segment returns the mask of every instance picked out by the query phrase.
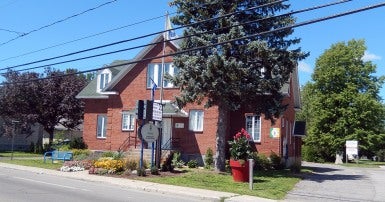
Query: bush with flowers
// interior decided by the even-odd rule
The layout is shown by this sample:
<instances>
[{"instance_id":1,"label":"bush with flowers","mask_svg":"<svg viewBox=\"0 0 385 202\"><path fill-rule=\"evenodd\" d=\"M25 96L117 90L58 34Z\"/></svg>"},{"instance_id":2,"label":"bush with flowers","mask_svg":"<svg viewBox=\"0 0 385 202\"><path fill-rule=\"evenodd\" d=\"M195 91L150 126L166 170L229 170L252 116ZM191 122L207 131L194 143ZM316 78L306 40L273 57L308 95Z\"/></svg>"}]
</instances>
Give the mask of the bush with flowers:
<instances>
[{"instance_id":1,"label":"bush with flowers","mask_svg":"<svg viewBox=\"0 0 385 202\"><path fill-rule=\"evenodd\" d=\"M124 161L122 160L116 160L112 158L108 157L104 157L95 161L94 164L93 164L95 168L100 168L104 169L108 171L108 173L113 173L120 172L124 170Z\"/></svg>"},{"instance_id":2,"label":"bush with flowers","mask_svg":"<svg viewBox=\"0 0 385 202\"><path fill-rule=\"evenodd\" d=\"M230 153L231 159L236 160L243 160L245 161L252 156L252 148L250 145L249 140L251 136L250 135L246 130L242 128L241 131L237 132L231 141L228 142L230 146Z\"/></svg>"}]
</instances>

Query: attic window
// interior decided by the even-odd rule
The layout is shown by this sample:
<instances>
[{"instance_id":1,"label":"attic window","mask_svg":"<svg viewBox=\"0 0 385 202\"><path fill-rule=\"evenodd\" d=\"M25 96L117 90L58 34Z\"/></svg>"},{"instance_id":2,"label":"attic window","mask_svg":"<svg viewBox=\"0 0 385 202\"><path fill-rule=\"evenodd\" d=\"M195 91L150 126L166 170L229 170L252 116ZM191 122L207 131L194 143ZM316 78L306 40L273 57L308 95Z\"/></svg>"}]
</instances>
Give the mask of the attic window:
<instances>
[{"instance_id":1,"label":"attic window","mask_svg":"<svg viewBox=\"0 0 385 202\"><path fill-rule=\"evenodd\" d=\"M111 80L111 71L107 69L104 70L98 74L97 83L97 92L101 92Z\"/></svg>"}]
</instances>

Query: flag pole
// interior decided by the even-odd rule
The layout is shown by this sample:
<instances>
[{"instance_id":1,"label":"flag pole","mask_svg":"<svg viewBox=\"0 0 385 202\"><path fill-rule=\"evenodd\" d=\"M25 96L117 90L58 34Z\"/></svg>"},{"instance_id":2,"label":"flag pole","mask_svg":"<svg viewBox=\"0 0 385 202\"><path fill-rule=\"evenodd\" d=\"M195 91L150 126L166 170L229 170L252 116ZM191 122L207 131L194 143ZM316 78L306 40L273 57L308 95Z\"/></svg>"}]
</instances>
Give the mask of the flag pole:
<instances>
[{"instance_id":1,"label":"flag pole","mask_svg":"<svg viewBox=\"0 0 385 202\"><path fill-rule=\"evenodd\" d=\"M162 118L163 116L163 106L164 86L164 81L165 61L165 57L166 41L164 40L167 40L167 26L169 14L166 11L165 20L165 30L163 34L163 45L162 49L161 68L161 74L160 93L160 102L162 106ZM163 126L162 121L159 121L160 129L158 140L156 142L156 165L159 169L160 167L161 156L162 150L161 148L162 144L162 128Z\"/></svg>"}]
</instances>

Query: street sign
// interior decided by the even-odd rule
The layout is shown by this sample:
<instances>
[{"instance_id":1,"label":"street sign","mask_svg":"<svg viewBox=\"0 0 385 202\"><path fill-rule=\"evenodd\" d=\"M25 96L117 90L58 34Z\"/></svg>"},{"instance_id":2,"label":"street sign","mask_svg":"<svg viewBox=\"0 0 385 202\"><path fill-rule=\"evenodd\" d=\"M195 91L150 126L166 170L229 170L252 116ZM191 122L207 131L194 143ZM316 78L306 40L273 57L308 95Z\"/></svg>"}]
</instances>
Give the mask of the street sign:
<instances>
[{"instance_id":1,"label":"street sign","mask_svg":"<svg viewBox=\"0 0 385 202\"><path fill-rule=\"evenodd\" d=\"M152 119L155 121L162 121L162 105L161 103L153 102L153 104Z\"/></svg>"},{"instance_id":2,"label":"street sign","mask_svg":"<svg viewBox=\"0 0 385 202\"><path fill-rule=\"evenodd\" d=\"M354 140L347 140L345 145L346 147L346 161L347 163L349 159L350 160L354 159L358 157L358 141ZM358 164L358 159L357 162Z\"/></svg>"},{"instance_id":3,"label":"street sign","mask_svg":"<svg viewBox=\"0 0 385 202\"><path fill-rule=\"evenodd\" d=\"M141 131L142 139L146 141L147 142L155 142L158 138L159 134L159 130L157 126L156 126L152 123L147 123L141 127Z\"/></svg>"}]
</instances>

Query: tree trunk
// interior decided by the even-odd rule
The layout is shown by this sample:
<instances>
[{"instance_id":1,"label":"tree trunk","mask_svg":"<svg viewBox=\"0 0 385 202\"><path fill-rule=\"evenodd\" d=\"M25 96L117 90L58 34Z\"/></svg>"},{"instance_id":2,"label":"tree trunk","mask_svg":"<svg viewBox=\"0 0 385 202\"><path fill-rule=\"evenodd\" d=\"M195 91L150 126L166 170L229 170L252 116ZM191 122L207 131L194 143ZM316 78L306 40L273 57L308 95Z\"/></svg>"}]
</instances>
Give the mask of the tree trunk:
<instances>
[{"instance_id":1,"label":"tree trunk","mask_svg":"<svg viewBox=\"0 0 385 202\"><path fill-rule=\"evenodd\" d=\"M226 153L226 136L228 129L228 121L229 119L228 114L228 110L223 104L219 104L218 107L218 113L219 113L217 125L216 144L216 155L215 168L217 172L221 172L225 171Z\"/></svg>"},{"instance_id":2,"label":"tree trunk","mask_svg":"<svg viewBox=\"0 0 385 202\"><path fill-rule=\"evenodd\" d=\"M54 134L54 129L49 128L45 128L45 130L49 135L49 146L51 147L53 142Z\"/></svg>"}]
</instances>

